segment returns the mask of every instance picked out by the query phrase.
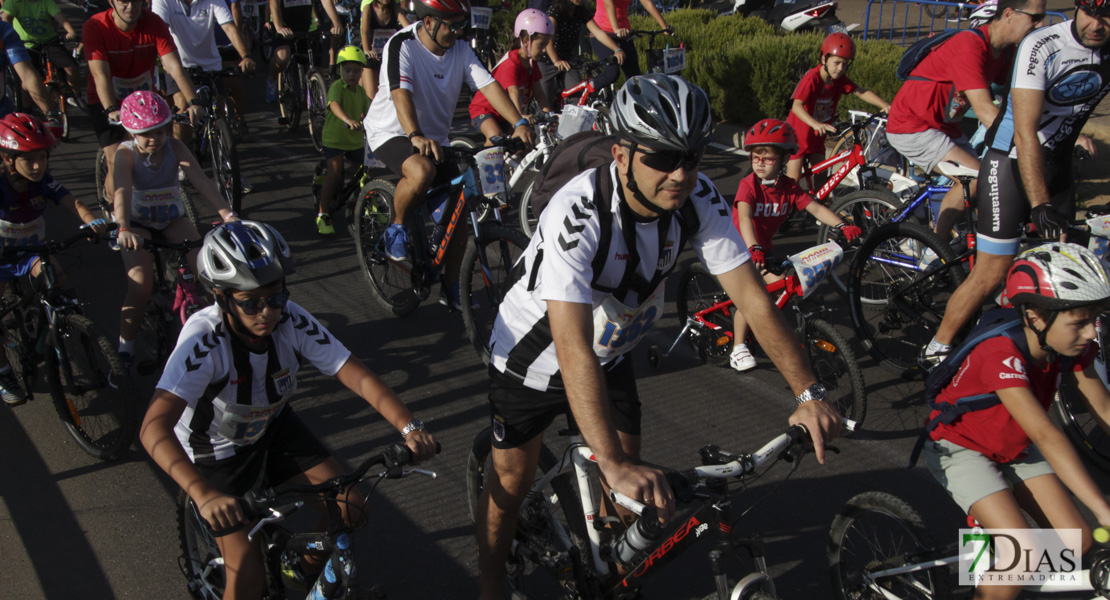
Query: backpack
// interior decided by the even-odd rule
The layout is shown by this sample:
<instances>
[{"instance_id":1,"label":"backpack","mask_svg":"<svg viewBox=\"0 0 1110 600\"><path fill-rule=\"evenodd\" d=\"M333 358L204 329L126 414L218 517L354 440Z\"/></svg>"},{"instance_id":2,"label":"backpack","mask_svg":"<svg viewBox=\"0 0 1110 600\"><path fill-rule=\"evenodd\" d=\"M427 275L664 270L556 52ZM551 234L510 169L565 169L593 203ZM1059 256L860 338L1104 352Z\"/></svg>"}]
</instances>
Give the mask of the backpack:
<instances>
[{"instance_id":1,"label":"backpack","mask_svg":"<svg viewBox=\"0 0 1110 600\"><path fill-rule=\"evenodd\" d=\"M980 342L1001 336L1010 338L1019 349L1027 364L1030 360L1028 344L1024 332L1024 322L1015 308L1000 308L989 311L982 317L963 342L957 345L943 361L928 374L925 384L925 400L931 409L941 412L929 420L914 446L908 467L914 466L931 432L941 424L951 424L967 413L992 407L1001 402L996 392L980 394L961 398L954 403L936 401L938 396L957 374L966 358ZM1060 357L1061 363L1067 370L1075 360L1071 357Z\"/></svg>"},{"instance_id":2,"label":"backpack","mask_svg":"<svg viewBox=\"0 0 1110 600\"><path fill-rule=\"evenodd\" d=\"M896 68L896 76L903 81L928 81L928 78L911 76L912 72L931 52L957 34L968 31L973 32L986 42L986 37L979 28L967 30L948 30L933 36L918 40L905 51Z\"/></svg>"}]
</instances>

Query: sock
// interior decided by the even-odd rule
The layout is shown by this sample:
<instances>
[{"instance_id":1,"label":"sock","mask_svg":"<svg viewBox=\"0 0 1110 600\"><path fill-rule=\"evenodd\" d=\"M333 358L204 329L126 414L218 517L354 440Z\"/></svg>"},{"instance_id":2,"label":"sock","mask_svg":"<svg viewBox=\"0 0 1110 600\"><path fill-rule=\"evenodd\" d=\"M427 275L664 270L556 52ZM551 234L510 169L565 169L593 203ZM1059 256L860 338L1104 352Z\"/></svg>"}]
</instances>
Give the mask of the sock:
<instances>
[{"instance_id":1,"label":"sock","mask_svg":"<svg viewBox=\"0 0 1110 600\"><path fill-rule=\"evenodd\" d=\"M933 338L926 349L926 354L930 354L934 355L948 352L952 349L950 344L944 344L937 342L935 338Z\"/></svg>"},{"instance_id":2,"label":"sock","mask_svg":"<svg viewBox=\"0 0 1110 600\"><path fill-rule=\"evenodd\" d=\"M122 354L125 353L133 355L134 354L133 349L134 349L135 341L133 340L125 340L122 338L120 338L119 343L118 353Z\"/></svg>"}]
</instances>

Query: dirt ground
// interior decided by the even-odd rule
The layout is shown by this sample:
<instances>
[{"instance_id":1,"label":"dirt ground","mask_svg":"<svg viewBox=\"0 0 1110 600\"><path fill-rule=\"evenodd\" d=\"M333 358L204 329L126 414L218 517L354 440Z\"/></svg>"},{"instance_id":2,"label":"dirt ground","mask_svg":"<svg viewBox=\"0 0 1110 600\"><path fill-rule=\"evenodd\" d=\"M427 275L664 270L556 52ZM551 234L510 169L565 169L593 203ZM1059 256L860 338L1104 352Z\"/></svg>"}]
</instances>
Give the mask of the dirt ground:
<instances>
[{"instance_id":1,"label":"dirt ground","mask_svg":"<svg viewBox=\"0 0 1110 600\"><path fill-rule=\"evenodd\" d=\"M1078 190L1078 194L1081 204L1105 204L1110 203L1110 163L1110 130L1103 128L1094 129L1088 128L1085 132L1095 139L1097 152L1094 157L1080 167L1080 182Z\"/></svg>"}]
</instances>

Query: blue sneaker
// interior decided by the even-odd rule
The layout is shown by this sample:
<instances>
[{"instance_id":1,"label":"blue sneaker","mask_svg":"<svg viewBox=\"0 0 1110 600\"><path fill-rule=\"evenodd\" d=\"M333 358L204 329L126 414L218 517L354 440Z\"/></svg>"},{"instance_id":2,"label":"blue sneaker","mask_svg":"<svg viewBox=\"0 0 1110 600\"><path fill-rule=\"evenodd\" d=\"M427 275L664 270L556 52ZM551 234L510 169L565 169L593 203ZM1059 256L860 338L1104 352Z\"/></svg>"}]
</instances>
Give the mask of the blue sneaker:
<instances>
[{"instance_id":1,"label":"blue sneaker","mask_svg":"<svg viewBox=\"0 0 1110 600\"><path fill-rule=\"evenodd\" d=\"M265 99L267 103L276 103L278 98L277 81L267 81L266 86Z\"/></svg>"},{"instance_id":2,"label":"blue sneaker","mask_svg":"<svg viewBox=\"0 0 1110 600\"><path fill-rule=\"evenodd\" d=\"M408 261L409 257L407 245L409 240L407 231L403 225L392 224L386 229L384 237L386 255L391 259L395 261Z\"/></svg>"}]
</instances>

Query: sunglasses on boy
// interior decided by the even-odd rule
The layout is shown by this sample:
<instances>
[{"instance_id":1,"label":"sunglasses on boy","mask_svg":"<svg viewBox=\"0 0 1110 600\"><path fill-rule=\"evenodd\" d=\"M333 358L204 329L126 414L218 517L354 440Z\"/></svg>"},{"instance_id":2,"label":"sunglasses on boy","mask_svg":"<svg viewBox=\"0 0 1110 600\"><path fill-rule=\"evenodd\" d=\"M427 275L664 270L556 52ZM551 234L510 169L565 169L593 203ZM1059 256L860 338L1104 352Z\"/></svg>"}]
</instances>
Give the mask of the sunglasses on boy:
<instances>
[{"instance_id":1,"label":"sunglasses on boy","mask_svg":"<svg viewBox=\"0 0 1110 600\"><path fill-rule=\"evenodd\" d=\"M469 18L459 22L452 22L437 18L436 21L442 26L446 27L449 32L456 35L466 30L469 26Z\"/></svg>"},{"instance_id":2,"label":"sunglasses on boy","mask_svg":"<svg viewBox=\"0 0 1110 600\"><path fill-rule=\"evenodd\" d=\"M263 309L264 304L275 310L279 310L283 309L289 300L290 294L286 288L281 291L264 298L252 298L245 300L239 300L231 296L228 296L234 304L238 306L246 315L251 316L258 315Z\"/></svg>"},{"instance_id":3,"label":"sunglasses on boy","mask_svg":"<svg viewBox=\"0 0 1110 600\"><path fill-rule=\"evenodd\" d=\"M644 148L637 148L636 153L642 155L641 161L645 166L661 172L670 173L681 167L688 171L697 170L704 153L703 149L682 152L677 150L656 150Z\"/></svg>"}]
</instances>

